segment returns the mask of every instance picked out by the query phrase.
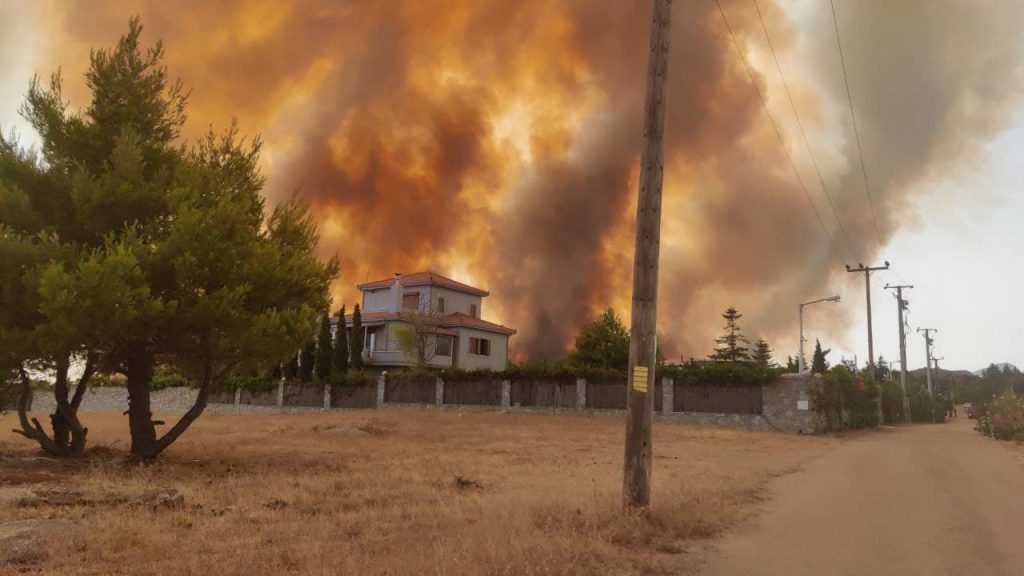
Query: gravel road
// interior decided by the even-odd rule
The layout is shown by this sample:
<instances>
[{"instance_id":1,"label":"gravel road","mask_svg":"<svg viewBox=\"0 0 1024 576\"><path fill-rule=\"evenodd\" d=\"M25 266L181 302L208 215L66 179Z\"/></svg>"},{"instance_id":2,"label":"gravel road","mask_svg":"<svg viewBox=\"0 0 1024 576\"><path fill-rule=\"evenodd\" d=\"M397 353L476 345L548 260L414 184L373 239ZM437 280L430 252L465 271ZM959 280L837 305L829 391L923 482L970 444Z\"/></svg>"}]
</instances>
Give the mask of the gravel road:
<instances>
[{"instance_id":1,"label":"gravel road","mask_svg":"<svg viewBox=\"0 0 1024 576\"><path fill-rule=\"evenodd\" d=\"M1018 576L1024 574L1024 452L1019 447L985 438L972 429L974 421L961 419L952 423L880 430L849 441L806 466L803 471L774 480L763 512L734 532L694 553L699 575L711 576L805 576L953 575Z\"/></svg>"}]
</instances>

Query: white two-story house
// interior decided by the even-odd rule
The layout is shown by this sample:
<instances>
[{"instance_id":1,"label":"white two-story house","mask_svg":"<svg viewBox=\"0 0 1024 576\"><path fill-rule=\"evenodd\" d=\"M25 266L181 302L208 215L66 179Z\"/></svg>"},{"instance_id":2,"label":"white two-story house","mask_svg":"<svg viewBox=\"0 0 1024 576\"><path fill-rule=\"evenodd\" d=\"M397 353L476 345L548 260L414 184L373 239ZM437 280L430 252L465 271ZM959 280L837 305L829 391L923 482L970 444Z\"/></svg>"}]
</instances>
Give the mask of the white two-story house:
<instances>
[{"instance_id":1,"label":"white two-story house","mask_svg":"<svg viewBox=\"0 0 1024 576\"><path fill-rule=\"evenodd\" d=\"M363 359L369 367L406 367L416 365L419 355L416 350L407 350L408 338L402 345L401 330L408 332L412 315L417 315L418 332L425 343L425 362L428 367L470 370L480 369L501 370L507 368L509 340L516 330L481 319L482 299L490 294L486 291L431 272L420 272L406 275L397 274L392 278L357 285L362 294L361 317L364 334ZM352 327L352 316L348 315L345 320L348 327Z\"/></svg>"}]
</instances>

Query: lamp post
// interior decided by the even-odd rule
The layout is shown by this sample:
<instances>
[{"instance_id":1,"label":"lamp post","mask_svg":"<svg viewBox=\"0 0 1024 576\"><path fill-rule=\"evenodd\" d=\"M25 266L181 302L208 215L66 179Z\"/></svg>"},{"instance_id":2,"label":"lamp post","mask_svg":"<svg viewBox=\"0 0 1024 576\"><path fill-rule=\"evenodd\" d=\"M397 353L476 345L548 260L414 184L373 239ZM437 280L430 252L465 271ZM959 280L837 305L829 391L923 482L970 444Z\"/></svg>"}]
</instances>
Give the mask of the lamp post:
<instances>
[{"instance_id":1,"label":"lamp post","mask_svg":"<svg viewBox=\"0 0 1024 576\"><path fill-rule=\"evenodd\" d=\"M805 340L803 330L803 307L822 302L837 302L841 299L840 294L828 297L819 299L799 304L800 332L800 350L798 360L798 374L804 374L806 365L804 351L804 344Z\"/></svg>"}]
</instances>

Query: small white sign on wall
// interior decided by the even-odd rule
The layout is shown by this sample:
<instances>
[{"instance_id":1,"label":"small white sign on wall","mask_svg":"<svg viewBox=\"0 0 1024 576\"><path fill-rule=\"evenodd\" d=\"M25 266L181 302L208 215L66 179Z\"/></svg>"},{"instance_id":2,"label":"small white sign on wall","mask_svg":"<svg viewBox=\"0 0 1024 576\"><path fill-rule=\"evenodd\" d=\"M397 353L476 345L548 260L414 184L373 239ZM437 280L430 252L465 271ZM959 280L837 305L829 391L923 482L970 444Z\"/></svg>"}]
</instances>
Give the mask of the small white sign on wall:
<instances>
[{"instance_id":1,"label":"small white sign on wall","mask_svg":"<svg viewBox=\"0 0 1024 576\"><path fill-rule=\"evenodd\" d=\"M797 402L797 406L798 410L805 410L803 411L809 410L809 401L807 400L798 400Z\"/></svg>"}]
</instances>

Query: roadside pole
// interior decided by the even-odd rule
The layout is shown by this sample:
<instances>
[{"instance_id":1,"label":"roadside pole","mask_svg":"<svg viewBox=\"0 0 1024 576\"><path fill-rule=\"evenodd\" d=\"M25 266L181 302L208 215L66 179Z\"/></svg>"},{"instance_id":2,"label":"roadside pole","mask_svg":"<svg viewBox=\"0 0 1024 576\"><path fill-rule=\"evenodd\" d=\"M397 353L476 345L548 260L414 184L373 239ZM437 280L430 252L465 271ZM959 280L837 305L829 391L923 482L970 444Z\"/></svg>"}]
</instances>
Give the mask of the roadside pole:
<instances>
[{"instance_id":1,"label":"roadside pole","mask_svg":"<svg viewBox=\"0 0 1024 576\"><path fill-rule=\"evenodd\" d=\"M903 298L902 294L903 288L914 288L910 285L891 286L887 285L885 289L892 289L896 290L896 296L898 307L899 335L900 345L901 367L901 379L902 397L904 413L904 421L909 425L912 421L910 411L909 399L907 391L907 375L906 340L904 314L908 307L909 302Z\"/></svg>"},{"instance_id":2,"label":"roadside pole","mask_svg":"<svg viewBox=\"0 0 1024 576\"><path fill-rule=\"evenodd\" d=\"M871 300L870 277L872 272L890 269L890 263L886 261L884 266L874 267L867 267L859 263L857 268L853 268L848 265L846 267L847 272L863 273L865 277L867 312L868 344L868 374L870 382L875 382L875 360L873 346L873 332L872 321ZM881 393L880 392L876 405L880 426L883 421Z\"/></svg>"},{"instance_id":3,"label":"roadside pole","mask_svg":"<svg viewBox=\"0 0 1024 576\"><path fill-rule=\"evenodd\" d=\"M636 221L636 232L634 260L624 463L623 502L626 509L646 508L650 506L656 334L662 188L664 160L664 144L672 0L653 0L644 122L644 130Z\"/></svg>"}]
</instances>

